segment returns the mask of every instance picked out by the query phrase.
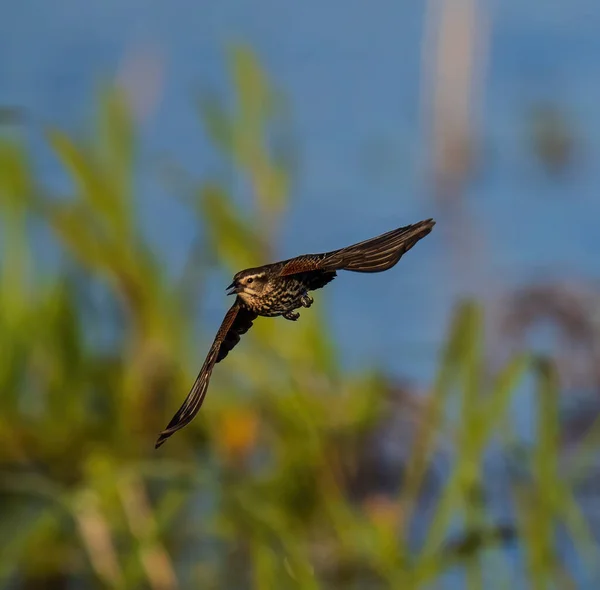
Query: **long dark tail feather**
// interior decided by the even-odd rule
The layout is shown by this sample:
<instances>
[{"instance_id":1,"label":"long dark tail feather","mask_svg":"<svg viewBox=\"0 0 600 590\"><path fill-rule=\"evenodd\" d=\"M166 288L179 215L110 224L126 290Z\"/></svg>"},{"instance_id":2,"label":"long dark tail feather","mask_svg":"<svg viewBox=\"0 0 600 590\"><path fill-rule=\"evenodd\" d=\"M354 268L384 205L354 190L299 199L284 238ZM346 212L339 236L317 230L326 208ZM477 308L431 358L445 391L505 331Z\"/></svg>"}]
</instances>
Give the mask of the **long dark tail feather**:
<instances>
[{"instance_id":1,"label":"long dark tail feather","mask_svg":"<svg viewBox=\"0 0 600 590\"><path fill-rule=\"evenodd\" d=\"M198 412L204 400L208 388L208 384L214 363L210 364L206 364L199 373L185 401L166 427L160 434L155 445L155 449L159 448L168 438L191 422Z\"/></svg>"},{"instance_id":2,"label":"long dark tail feather","mask_svg":"<svg viewBox=\"0 0 600 590\"><path fill-rule=\"evenodd\" d=\"M409 250L420 240L431 232L435 224L434 219L429 219L396 229L381 235L340 250L332 254L333 261L338 269L356 272L367 273L381 272L389 269L395 265L405 253Z\"/></svg>"}]
</instances>

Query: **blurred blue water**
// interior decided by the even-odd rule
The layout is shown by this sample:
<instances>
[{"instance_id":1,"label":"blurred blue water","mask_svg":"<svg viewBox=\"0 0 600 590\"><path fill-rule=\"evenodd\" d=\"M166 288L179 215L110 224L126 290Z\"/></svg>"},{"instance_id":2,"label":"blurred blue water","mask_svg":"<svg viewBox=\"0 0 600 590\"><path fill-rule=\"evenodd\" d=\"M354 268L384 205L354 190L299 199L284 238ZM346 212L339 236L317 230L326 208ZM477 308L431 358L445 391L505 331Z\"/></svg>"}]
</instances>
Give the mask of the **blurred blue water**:
<instances>
[{"instance_id":1,"label":"blurred blue water","mask_svg":"<svg viewBox=\"0 0 600 590\"><path fill-rule=\"evenodd\" d=\"M202 87L227 91L223 47L232 40L250 42L277 83L290 98L294 132L301 156L292 209L286 219L281 257L342 246L398 226L438 214L425 178L420 102L424 2L392 2L258 0L254 2L113 0L85 4L75 0L5 2L0 21L0 104L20 104L38 120L76 129L91 112L91 98L100 75L113 75L125 51L136 42L155 44L168 58L164 95L158 109L143 128L139 181L144 228L153 238L174 272L180 271L196 228L159 180L154 165L159 154L169 153L199 178L219 171L221 162L203 135L193 106L192 92ZM455 296L466 290L487 296L539 274L597 277L600 273L599 190L600 98L600 4L595 0L563 2L505 0L491 6L492 40L486 82L482 136L486 155L484 166L466 192L474 223L487 241L467 282L453 271L441 228L416 247L392 272L367 277L347 274L317 295L317 305L328 305L333 328L348 366L382 365L393 372L428 381ZM570 115L584 143L587 156L569 177L555 181L540 168L524 138L529 110L536 101L550 98ZM61 185L57 165L36 142L39 168L48 182ZM212 321L217 325L227 304L218 283L210 299Z\"/></svg>"}]
</instances>

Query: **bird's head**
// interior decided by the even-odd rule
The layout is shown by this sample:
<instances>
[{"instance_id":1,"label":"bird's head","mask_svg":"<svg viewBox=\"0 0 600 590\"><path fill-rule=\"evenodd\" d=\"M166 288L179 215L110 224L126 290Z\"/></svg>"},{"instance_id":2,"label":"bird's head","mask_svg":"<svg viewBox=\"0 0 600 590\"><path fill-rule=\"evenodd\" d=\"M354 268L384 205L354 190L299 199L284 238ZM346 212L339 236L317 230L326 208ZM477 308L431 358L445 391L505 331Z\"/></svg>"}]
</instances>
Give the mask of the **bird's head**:
<instances>
[{"instance_id":1,"label":"bird's head","mask_svg":"<svg viewBox=\"0 0 600 590\"><path fill-rule=\"evenodd\" d=\"M257 269L247 269L237 273L233 278L232 283L227 287L228 295L238 294L242 299L246 300L259 297L263 294L268 281L267 273L263 270Z\"/></svg>"}]
</instances>

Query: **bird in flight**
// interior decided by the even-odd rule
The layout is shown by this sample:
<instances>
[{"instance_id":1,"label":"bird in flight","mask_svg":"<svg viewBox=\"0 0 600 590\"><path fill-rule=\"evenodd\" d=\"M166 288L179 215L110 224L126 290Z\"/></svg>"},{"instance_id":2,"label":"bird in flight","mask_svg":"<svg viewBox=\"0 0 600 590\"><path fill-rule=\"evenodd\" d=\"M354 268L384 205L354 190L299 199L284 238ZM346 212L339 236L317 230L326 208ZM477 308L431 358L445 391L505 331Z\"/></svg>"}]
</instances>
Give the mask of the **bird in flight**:
<instances>
[{"instance_id":1,"label":"bird in flight","mask_svg":"<svg viewBox=\"0 0 600 590\"><path fill-rule=\"evenodd\" d=\"M309 292L323 287L335 278L337 272L342 270L364 273L381 272L392 268L409 249L431 232L435 224L434 219L429 219L402 227L353 245L326 253L301 255L295 258L237 272L227 290L229 295L236 295L235 301L225 316L201 369L187 397L164 431L160 433L155 448L160 447L169 437L192 421L203 403L215 364L223 360L238 343L242 334L247 332L258 316L272 317L281 316L288 320L297 321L300 314L294 310L302 307L309 308L314 301Z\"/></svg>"}]
</instances>

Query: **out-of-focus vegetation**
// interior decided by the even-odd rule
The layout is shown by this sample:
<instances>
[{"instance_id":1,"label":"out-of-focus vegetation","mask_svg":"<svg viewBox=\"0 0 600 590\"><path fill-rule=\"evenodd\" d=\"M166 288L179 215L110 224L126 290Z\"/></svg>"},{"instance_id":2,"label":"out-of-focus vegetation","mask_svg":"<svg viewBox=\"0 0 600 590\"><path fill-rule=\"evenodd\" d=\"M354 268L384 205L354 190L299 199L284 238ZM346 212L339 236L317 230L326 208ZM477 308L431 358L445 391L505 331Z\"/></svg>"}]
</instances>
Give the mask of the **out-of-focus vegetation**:
<instances>
[{"instance_id":1,"label":"out-of-focus vegetation","mask_svg":"<svg viewBox=\"0 0 600 590\"><path fill-rule=\"evenodd\" d=\"M473 301L458 304L430 389L419 397L373 372L353 373L341 370L325 321L326 296L297 323L273 320L257 321L238 348L215 372L206 403L197 419L156 452L153 443L185 396L213 336L214 326L196 333L194 320L214 261L228 273L275 258L273 246L281 214L287 206L289 171L272 144L274 93L252 53L238 47L229 60L236 104L230 113L216 101L202 101L201 112L207 133L251 190L252 202L239 206L229 185L206 180L195 186L189 212L197 216L200 240L182 277L169 275L137 224L134 177L137 136L127 107L117 88L100 96L96 132L81 141L57 129L47 130L47 142L72 182L69 194L53 194L36 174L29 151L17 132L3 133L0 145L1 268L0 303L0 581L2 588L174 588L344 588L430 588L452 574L467 588L504 588L521 583L532 588L575 587L577 580L598 580L597 548L591 530L576 499L574 486L598 442L595 429L570 456L570 470L561 465L558 375L552 361L518 354L492 375L487 368L481 307ZM532 395L534 439L523 443L514 428L514 397ZM404 461L392 470L376 452L378 435L401 440ZM39 232L48 228L63 255L57 265L39 253ZM500 515L491 505L498 488L506 509ZM490 459L502 466L502 482L488 470Z\"/></svg>"}]
</instances>

